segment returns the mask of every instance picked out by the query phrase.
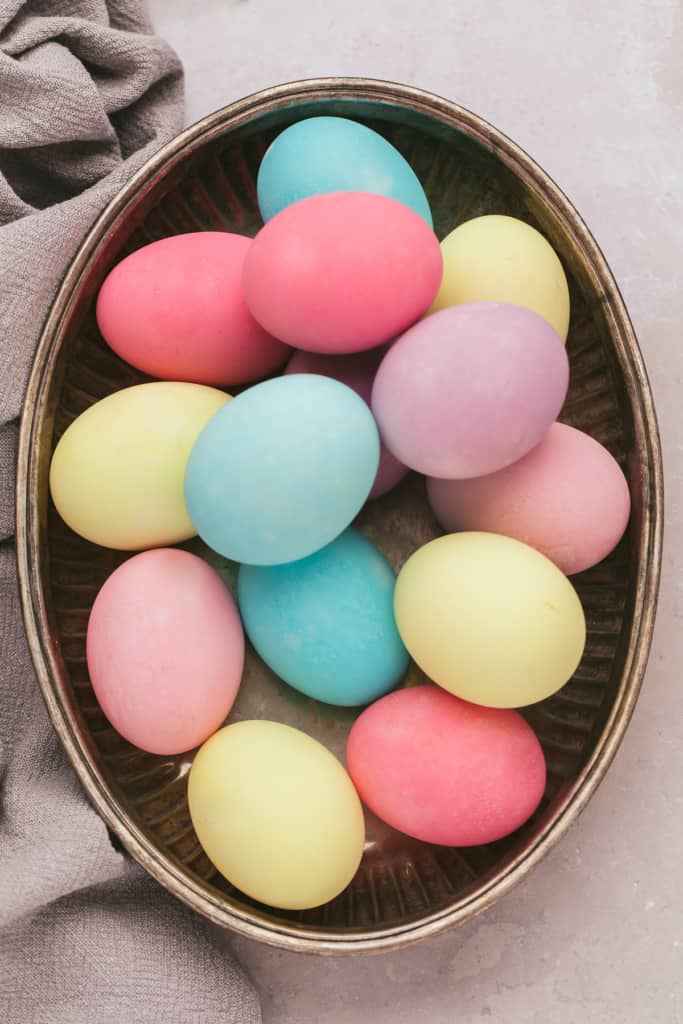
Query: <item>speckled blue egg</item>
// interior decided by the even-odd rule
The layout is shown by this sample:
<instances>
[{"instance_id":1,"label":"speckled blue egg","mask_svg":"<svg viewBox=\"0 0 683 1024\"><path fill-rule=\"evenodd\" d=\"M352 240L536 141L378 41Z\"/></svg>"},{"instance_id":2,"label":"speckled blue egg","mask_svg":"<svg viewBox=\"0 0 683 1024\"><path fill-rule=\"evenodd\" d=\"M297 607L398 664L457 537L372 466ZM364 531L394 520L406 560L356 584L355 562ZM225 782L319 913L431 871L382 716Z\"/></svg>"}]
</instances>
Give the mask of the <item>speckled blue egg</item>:
<instances>
[{"instance_id":1,"label":"speckled blue egg","mask_svg":"<svg viewBox=\"0 0 683 1024\"><path fill-rule=\"evenodd\" d=\"M244 391L209 421L191 451L185 477L185 501L192 523L204 542L229 560L256 565L275 565L303 558L328 544L349 525L367 498L377 472L380 446L375 421L365 402L348 387L328 378L306 374L272 379Z\"/></svg>"},{"instance_id":2,"label":"speckled blue egg","mask_svg":"<svg viewBox=\"0 0 683 1024\"><path fill-rule=\"evenodd\" d=\"M410 207L432 227L433 221L426 195L415 173L399 151L375 131L354 121L338 117L314 117L293 124L283 131L269 147L260 166L257 181L258 201L263 220L267 221L292 203L313 195L344 191L375 193L390 197Z\"/></svg>"},{"instance_id":3,"label":"speckled blue egg","mask_svg":"<svg viewBox=\"0 0 683 1024\"><path fill-rule=\"evenodd\" d=\"M317 700L334 705L353 706L366 704L391 691L407 670L409 657L396 628L393 612L395 574L386 559L371 542L350 528L321 550L292 564L266 567L243 564L238 573L238 599L245 629L256 651L277 675L301 692Z\"/></svg>"}]
</instances>

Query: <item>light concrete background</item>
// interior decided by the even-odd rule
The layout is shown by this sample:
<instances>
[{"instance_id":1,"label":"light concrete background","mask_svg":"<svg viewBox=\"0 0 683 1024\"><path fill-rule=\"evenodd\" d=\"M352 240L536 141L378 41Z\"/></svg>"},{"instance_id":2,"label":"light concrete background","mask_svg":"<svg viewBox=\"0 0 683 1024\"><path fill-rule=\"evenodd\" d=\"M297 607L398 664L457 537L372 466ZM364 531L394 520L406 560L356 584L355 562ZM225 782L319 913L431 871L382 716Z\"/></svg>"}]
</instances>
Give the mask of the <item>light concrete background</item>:
<instances>
[{"instance_id":1,"label":"light concrete background","mask_svg":"<svg viewBox=\"0 0 683 1024\"><path fill-rule=\"evenodd\" d=\"M439 92L484 116L529 151L569 195L607 254L634 320L654 388L666 459L667 533L659 618L646 684L629 733L608 776L578 824L524 884L499 905L467 927L399 954L358 960L324 960L287 954L226 937L261 990L266 1024L468 1024L488 1020L503 1024L672 1024L683 1021L683 578L681 570L683 475L683 5L675 0L420 0L150 0L156 28L175 45L187 66L187 122L261 87L314 75L350 74L389 78Z\"/></svg>"}]
</instances>

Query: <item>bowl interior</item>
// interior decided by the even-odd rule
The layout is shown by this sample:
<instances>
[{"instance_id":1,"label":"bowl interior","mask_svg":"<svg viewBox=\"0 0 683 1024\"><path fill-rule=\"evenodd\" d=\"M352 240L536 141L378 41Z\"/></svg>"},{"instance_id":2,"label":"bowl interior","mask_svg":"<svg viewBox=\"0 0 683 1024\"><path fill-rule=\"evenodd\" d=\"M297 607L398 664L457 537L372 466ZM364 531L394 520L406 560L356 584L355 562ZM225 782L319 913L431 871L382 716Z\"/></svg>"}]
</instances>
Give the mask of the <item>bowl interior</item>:
<instances>
[{"instance_id":1,"label":"bowl interior","mask_svg":"<svg viewBox=\"0 0 683 1024\"><path fill-rule=\"evenodd\" d=\"M317 95L288 98L213 125L205 135L195 134L166 164L138 184L121 213L97 230L87 263L72 287L46 363L38 411L34 411L35 471L32 482L38 515L35 574L41 588L53 710L67 722L80 765L107 804L106 817L124 842L158 877L205 914L272 942L338 942L411 935L416 928L463 908L522 862L571 804L627 684L625 666L632 639L643 557L643 500L648 483L634 413L632 383L625 384L624 356L615 340L614 318L593 265L532 174L523 175L498 153L497 135L473 139L467 120L446 122L435 110L417 109L405 96L337 95L323 89ZM94 299L105 274L120 258L148 242L179 232L217 228L252 235L260 225L254 184L260 159L270 140L287 124L314 113L336 113L360 120L386 136L408 159L426 188L440 238L459 222L482 213L501 212L520 217L544 231L564 261L571 288L572 314L568 346L571 364L571 388L562 418L597 437L615 455L629 477L635 509L624 541L604 563L575 579L587 616L588 642L581 666L559 694L524 712L542 741L548 765L547 790L537 814L513 836L484 848L454 849L414 842L368 815L368 838L361 867L349 888L330 904L305 912L275 911L252 902L218 875L197 842L188 814L185 779L193 756L159 757L136 750L113 731L99 710L88 679L84 642L89 611L100 584L126 555L94 547L71 532L60 520L48 498L47 475L52 449L67 425L93 401L146 378L121 362L101 341L94 317ZM343 757L345 739L356 712L315 703L281 683L250 651L240 696L230 719L271 718L301 727ZM428 511L422 479L411 475L397 491L368 506L356 524L380 546L397 570L414 549L440 532ZM213 562L232 586L235 568L195 541L187 546ZM421 680L413 666L406 683Z\"/></svg>"}]
</instances>

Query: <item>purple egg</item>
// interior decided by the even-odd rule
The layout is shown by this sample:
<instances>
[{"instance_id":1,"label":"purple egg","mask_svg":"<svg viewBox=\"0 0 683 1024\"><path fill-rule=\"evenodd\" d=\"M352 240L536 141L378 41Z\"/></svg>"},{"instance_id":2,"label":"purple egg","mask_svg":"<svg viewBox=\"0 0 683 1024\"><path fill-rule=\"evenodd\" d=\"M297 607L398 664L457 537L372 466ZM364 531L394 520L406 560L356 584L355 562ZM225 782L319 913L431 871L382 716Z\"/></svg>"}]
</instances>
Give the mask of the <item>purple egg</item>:
<instances>
[{"instance_id":1,"label":"purple egg","mask_svg":"<svg viewBox=\"0 0 683 1024\"><path fill-rule=\"evenodd\" d=\"M386 346L381 348L348 355L326 355L301 351L296 351L287 364L284 374L301 373L322 375L336 380L351 388L370 406L373 381L379 365L386 351ZM408 469L400 462L382 444L377 474L368 499L374 499L386 493L394 487L406 476Z\"/></svg>"},{"instance_id":2,"label":"purple egg","mask_svg":"<svg viewBox=\"0 0 683 1024\"><path fill-rule=\"evenodd\" d=\"M464 479L494 472L520 459L540 441L560 412L568 387L569 366L565 348L558 334L544 319L529 310L508 304L481 302L450 307L420 321L401 336L386 354L375 377L371 405L385 445L402 463L426 475L452 479Z\"/></svg>"}]
</instances>

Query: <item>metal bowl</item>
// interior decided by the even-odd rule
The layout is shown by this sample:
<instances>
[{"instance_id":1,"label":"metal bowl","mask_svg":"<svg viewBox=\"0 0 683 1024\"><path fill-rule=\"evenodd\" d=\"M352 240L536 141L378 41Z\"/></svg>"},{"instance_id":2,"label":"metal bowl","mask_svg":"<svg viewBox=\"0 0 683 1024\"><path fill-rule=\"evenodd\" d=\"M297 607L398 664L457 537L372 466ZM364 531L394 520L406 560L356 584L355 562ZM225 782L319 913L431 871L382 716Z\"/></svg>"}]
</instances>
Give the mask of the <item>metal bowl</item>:
<instances>
[{"instance_id":1,"label":"metal bowl","mask_svg":"<svg viewBox=\"0 0 683 1024\"><path fill-rule=\"evenodd\" d=\"M528 874L582 810L610 764L636 703L652 636L661 556L662 482L660 447L651 394L637 342L612 274L590 233L561 191L523 151L480 118L450 102L412 88L378 81L339 78L305 81L269 89L227 107L186 130L149 160L104 211L81 245L57 295L44 328L28 389L21 429L18 487L18 560L26 627L35 666L51 719L91 801L126 849L164 886L214 922L256 939L293 950L323 953L356 953L397 948L471 919ZM85 654L86 621L98 587L124 556L88 544L62 525L48 498L48 466L55 443L70 421L97 398L144 379L103 345L94 319L94 299L105 275L117 260L148 241L187 230L224 229L252 235L259 227L254 178L267 143L285 126L309 114L343 114L367 123L390 139L412 164L427 190L440 237L462 220L488 211L514 214L541 228L561 256L571 284L572 318L569 342L571 389L562 417L601 440L621 462L630 483L634 513L625 539L607 561L575 579L588 619L588 644L579 669L563 691L526 713L543 743L549 769L546 794L535 817L511 837L489 846L461 851L412 841L369 817L367 845L361 867L349 888L330 904L304 913L279 912L255 903L218 876L199 846L188 816L185 779L192 756L158 757L133 749L111 729L97 706L88 678ZM279 682L251 653L239 701L231 717L268 717L298 725L341 754L354 712L313 703ZM426 507L422 482L416 477L363 513L359 526L382 546L395 566L438 531ZM229 581L234 568L212 556Z\"/></svg>"}]
</instances>

